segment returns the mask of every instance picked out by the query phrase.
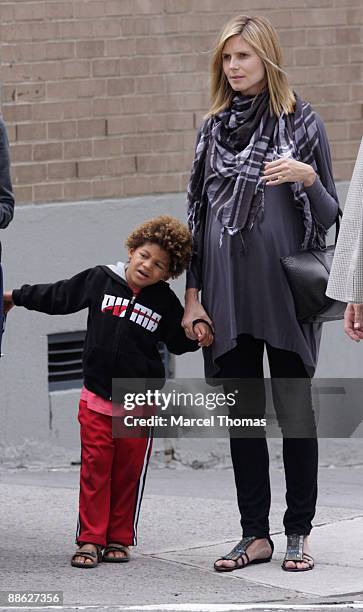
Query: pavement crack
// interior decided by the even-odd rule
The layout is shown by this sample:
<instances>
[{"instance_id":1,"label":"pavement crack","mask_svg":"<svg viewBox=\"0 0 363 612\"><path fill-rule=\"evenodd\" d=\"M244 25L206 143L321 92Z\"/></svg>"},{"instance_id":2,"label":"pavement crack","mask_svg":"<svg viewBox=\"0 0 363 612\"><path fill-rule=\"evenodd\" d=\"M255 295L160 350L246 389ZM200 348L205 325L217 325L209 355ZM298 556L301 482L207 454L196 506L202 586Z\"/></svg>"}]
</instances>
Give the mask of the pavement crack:
<instances>
[{"instance_id":1,"label":"pavement crack","mask_svg":"<svg viewBox=\"0 0 363 612\"><path fill-rule=\"evenodd\" d=\"M343 522L352 521L363 518L363 514L355 514L354 516L350 516L344 517L337 519L334 521L327 521L329 520L319 523L315 524L314 527L315 529L321 527L323 527L327 525L332 525L337 524Z\"/></svg>"}]
</instances>

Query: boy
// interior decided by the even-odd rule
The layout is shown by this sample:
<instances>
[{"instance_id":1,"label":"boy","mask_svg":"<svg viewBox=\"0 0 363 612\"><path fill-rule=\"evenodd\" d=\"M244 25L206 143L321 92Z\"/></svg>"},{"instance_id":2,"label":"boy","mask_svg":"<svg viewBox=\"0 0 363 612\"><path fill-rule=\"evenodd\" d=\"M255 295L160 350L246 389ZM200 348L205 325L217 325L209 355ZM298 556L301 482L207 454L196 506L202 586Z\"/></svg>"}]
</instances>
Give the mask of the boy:
<instances>
[{"instance_id":1,"label":"boy","mask_svg":"<svg viewBox=\"0 0 363 612\"><path fill-rule=\"evenodd\" d=\"M147 467L151 451L151 438L112 438L112 378L164 378L164 368L156 346L158 341L163 340L170 351L176 354L197 350L199 346L209 346L214 339L210 324L199 321L194 324L198 341L187 339L181 325L183 309L177 297L165 281L178 276L187 268L191 253L191 239L187 227L172 217L160 216L143 224L131 233L126 242L129 260L126 266L120 262L115 266L97 266L82 272L70 279L44 285L24 286L20 289L4 294L5 312L9 311L14 305L50 314L69 314L88 307L89 311L83 358L84 384L81 394L78 419L80 423L82 456L81 462L79 516L77 535L78 549L70 561L73 566L83 568L94 568L101 559L108 562L129 562L129 545L136 545L136 530Z\"/></svg>"}]
</instances>

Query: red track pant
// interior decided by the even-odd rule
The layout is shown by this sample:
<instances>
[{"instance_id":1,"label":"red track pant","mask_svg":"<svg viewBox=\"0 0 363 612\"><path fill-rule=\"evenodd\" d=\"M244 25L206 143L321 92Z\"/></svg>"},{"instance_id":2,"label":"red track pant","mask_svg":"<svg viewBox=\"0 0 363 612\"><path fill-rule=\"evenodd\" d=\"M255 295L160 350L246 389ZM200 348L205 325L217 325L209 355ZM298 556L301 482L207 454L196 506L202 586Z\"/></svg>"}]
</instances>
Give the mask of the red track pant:
<instances>
[{"instance_id":1,"label":"red track pant","mask_svg":"<svg viewBox=\"0 0 363 612\"><path fill-rule=\"evenodd\" d=\"M77 542L90 542L104 546L110 542L117 542L126 545L137 545L137 526L148 464L151 452L152 438L112 438L112 417L88 409L86 401L80 400L78 418L81 428L81 459L80 482L79 515L77 534Z\"/></svg>"}]
</instances>

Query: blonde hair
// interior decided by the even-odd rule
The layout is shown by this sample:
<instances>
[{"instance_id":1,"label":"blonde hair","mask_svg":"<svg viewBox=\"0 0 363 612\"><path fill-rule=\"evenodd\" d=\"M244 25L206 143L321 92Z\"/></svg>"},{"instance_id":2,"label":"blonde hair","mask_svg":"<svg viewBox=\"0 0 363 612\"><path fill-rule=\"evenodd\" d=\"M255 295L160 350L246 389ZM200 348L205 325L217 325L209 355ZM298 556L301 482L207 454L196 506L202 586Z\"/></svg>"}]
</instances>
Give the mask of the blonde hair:
<instances>
[{"instance_id":1,"label":"blonde hair","mask_svg":"<svg viewBox=\"0 0 363 612\"><path fill-rule=\"evenodd\" d=\"M214 115L230 106L235 93L224 74L222 52L227 40L235 35L239 36L253 48L263 63L266 72L266 76L270 97L270 113L278 116L283 112L287 114L292 113L295 107L295 96L289 86L286 73L282 68L282 52L277 33L269 20L263 17L239 15L228 22L223 29L213 52L211 64L211 98L212 104L206 116Z\"/></svg>"}]
</instances>

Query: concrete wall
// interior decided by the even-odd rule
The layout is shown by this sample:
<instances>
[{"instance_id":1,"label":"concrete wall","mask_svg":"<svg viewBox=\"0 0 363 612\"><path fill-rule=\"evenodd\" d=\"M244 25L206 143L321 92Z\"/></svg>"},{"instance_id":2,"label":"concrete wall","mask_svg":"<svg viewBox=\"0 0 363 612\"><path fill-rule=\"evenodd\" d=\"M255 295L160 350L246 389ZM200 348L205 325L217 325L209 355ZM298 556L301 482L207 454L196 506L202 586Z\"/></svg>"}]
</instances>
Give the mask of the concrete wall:
<instances>
[{"instance_id":1,"label":"concrete wall","mask_svg":"<svg viewBox=\"0 0 363 612\"><path fill-rule=\"evenodd\" d=\"M125 259L126 253L123 243L130 230L148 217L167 212L184 219L185 196L180 193L131 199L18 207L15 221L2 235L4 256L5 286L9 288L17 287L24 283L49 282L70 276L83 269L101 263L111 263L119 259ZM86 312L66 316L50 316L29 312L24 309L14 309L9 316L3 347L5 355L1 362L0 446L3 458L22 457L23 461L39 458L66 450L74 457L78 458L78 427L76 421L78 390L48 392L47 371L47 334L86 329ZM344 336L341 322L325 324L317 375L323 377L348 377L363 376L362 347L351 342ZM176 358L176 376L182 378L203 376L201 352ZM184 290L184 279L179 279L172 284L182 299ZM342 202L345 197L347 184L339 184Z\"/></svg>"}]
</instances>

